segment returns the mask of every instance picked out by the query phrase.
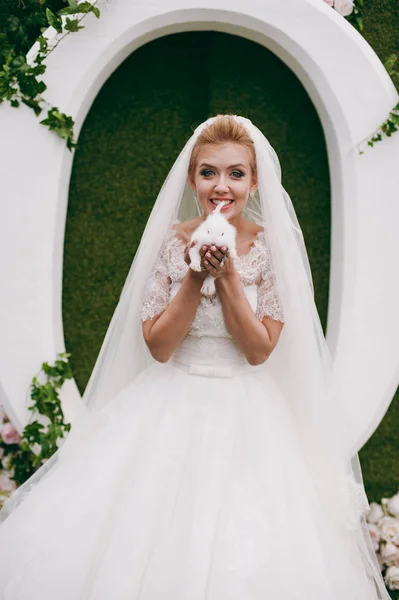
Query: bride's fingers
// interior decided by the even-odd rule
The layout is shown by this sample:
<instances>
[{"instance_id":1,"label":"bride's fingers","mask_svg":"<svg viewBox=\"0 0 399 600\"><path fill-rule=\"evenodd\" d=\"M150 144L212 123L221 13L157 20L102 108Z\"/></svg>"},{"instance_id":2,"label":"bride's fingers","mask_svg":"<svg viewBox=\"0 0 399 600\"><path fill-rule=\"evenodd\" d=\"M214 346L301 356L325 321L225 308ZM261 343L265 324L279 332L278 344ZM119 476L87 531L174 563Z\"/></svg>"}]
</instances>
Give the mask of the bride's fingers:
<instances>
[{"instance_id":1,"label":"bride's fingers","mask_svg":"<svg viewBox=\"0 0 399 600\"><path fill-rule=\"evenodd\" d=\"M210 250L211 250L214 257L220 262L226 257L226 250L224 251L214 246L211 246Z\"/></svg>"},{"instance_id":2,"label":"bride's fingers","mask_svg":"<svg viewBox=\"0 0 399 600\"><path fill-rule=\"evenodd\" d=\"M205 257L204 258L204 265L209 274L215 276L216 273L217 275L218 269L210 262L209 258Z\"/></svg>"},{"instance_id":3,"label":"bride's fingers","mask_svg":"<svg viewBox=\"0 0 399 600\"><path fill-rule=\"evenodd\" d=\"M216 269L220 266L220 261L209 251L208 251L205 253L204 260L207 261Z\"/></svg>"},{"instance_id":4,"label":"bride's fingers","mask_svg":"<svg viewBox=\"0 0 399 600\"><path fill-rule=\"evenodd\" d=\"M184 259L187 264L190 265L191 261L189 254L190 249L198 243L195 241L191 242L190 242L185 246L184 251ZM202 246L199 251L201 262L203 259L204 255L206 252L208 248L208 246Z\"/></svg>"}]
</instances>

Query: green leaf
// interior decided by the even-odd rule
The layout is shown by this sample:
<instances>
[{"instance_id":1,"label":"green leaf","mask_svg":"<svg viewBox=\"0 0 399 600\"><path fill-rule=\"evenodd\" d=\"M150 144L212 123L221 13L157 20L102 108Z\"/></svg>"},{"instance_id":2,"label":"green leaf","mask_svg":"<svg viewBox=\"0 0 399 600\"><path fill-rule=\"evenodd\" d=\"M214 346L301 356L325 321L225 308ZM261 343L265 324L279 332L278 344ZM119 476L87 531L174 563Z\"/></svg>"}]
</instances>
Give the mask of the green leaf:
<instances>
[{"instance_id":1,"label":"green leaf","mask_svg":"<svg viewBox=\"0 0 399 600\"><path fill-rule=\"evenodd\" d=\"M49 23L58 33L62 33L62 20L59 16L54 14L49 8L46 8L46 16Z\"/></svg>"},{"instance_id":2,"label":"green leaf","mask_svg":"<svg viewBox=\"0 0 399 600\"><path fill-rule=\"evenodd\" d=\"M39 81L33 76L27 76L25 77L18 77L19 86L22 94L27 97L34 98L39 94L43 93L47 88L47 87L43 81Z\"/></svg>"},{"instance_id":3,"label":"green leaf","mask_svg":"<svg viewBox=\"0 0 399 600\"><path fill-rule=\"evenodd\" d=\"M70 32L76 32L79 30L84 28L83 26L79 26L79 21L76 19L72 20L68 18L67 18L64 26L65 30L69 31Z\"/></svg>"},{"instance_id":4,"label":"green leaf","mask_svg":"<svg viewBox=\"0 0 399 600\"><path fill-rule=\"evenodd\" d=\"M23 98L22 101L24 104L33 109L37 117L42 111L42 109L37 101L32 99L27 98Z\"/></svg>"},{"instance_id":5,"label":"green leaf","mask_svg":"<svg viewBox=\"0 0 399 600\"><path fill-rule=\"evenodd\" d=\"M35 443L40 443L41 440L41 436L44 431L44 425L38 422L39 421L34 421L26 426L23 430L22 437L29 445L33 445Z\"/></svg>"},{"instance_id":6,"label":"green leaf","mask_svg":"<svg viewBox=\"0 0 399 600\"><path fill-rule=\"evenodd\" d=\"M30 71L31 69L30 65L28 65L26 61L26 57L23 55L19 55L13 59L10 66L12 70L18 73L25 73Z\"/></svg>"}]
</instances>

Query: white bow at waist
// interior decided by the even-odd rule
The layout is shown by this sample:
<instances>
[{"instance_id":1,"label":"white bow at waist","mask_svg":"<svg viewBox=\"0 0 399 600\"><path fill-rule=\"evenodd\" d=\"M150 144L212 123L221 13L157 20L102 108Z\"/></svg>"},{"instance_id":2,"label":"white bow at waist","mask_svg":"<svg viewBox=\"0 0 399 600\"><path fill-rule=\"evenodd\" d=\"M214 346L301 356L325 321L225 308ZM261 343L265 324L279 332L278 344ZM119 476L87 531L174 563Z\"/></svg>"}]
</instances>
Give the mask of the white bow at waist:
<instances>
[{"instance_id":1,"label":"white bow at waist","mask_svg":"<svg viewBox=\"0 0 399 600\"><path fill-rule=\"evenodd\" d=\"M227 365L190 363L190 364L182 362L176 359L172 359L171 363L178 368L182 369L191 375L207 377L230 378L237 375L241 375L246 373L253 372L260 367L244 364L239 364Z\"/></svg>"}]
</instances>

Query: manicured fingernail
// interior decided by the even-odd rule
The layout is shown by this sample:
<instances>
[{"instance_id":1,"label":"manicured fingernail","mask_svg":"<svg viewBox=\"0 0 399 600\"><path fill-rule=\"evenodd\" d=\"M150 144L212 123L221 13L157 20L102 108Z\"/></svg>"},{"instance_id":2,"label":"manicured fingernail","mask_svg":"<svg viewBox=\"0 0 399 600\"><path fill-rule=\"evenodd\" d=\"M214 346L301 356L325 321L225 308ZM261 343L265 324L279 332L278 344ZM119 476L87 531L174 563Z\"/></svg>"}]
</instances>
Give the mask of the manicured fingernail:
<instances>
[{"instance_id":1,"label":"manicured fingernail","mask_svg":"<svg viewBox=\"0 0 399 600\"><path fill-rule=\"evenodd\" d=\"M221 251L225 251L226 249L227 248L223 246L221 249L223 250Z\"/></svg>"},{"instance_id":2,"label":"manicured fingernail","mask_svg":"<svg viewBox=\"0 0 399 600\"><path fill-rule=\"evenodd\" d=\"M202 249L205 250L207 249L207 246L203 246Z\"/></svg>"},{"instance_id":3,"label":"manicured fingernail","mask_svg":"<svg viewBox=\"0 0 399 600\"><path fill-rule=\"evenodd\" d=\"M211 249L212 251L216 251L216 247L214 246L212 246Z\"/></svg>"},{"instance_id":4,"label":"manicured fingernail","mask_svg":"<svg viewBox=\"0 0 399 600\"><path fill-rule=\"evenodd\" d=\"M211 257L211 253L209 252L207 252L206 255L209 259Z\"/></svg>"},{"instance_id":5,"label":"manicured fingernail","mask_svg":"<svg viewBox=\"0 0 399 600\"><path fill-rule=\"evenodd\" d=\"M204 264L209 264L207 260L203 261L206 263Z\"/></svg>"}]
</instances>

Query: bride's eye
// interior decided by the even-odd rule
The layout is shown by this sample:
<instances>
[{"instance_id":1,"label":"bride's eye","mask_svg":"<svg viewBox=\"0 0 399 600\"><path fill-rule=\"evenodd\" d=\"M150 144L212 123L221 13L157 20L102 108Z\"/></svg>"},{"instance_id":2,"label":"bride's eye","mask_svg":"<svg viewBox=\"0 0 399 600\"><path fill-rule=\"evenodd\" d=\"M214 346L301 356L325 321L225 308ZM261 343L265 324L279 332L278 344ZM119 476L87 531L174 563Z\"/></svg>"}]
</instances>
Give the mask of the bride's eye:
<instances>
[{"instance_id":1,"label":"bride's eye","mask_svg":"<svg viewBox=\"0 0 399 600\"><path fill-rule=\"evenodd\" d=\"M200 171L200 174L206 177L210 176L211 175L215 173L212 170L208 169L204 169Z\"/></svg>"},{"instance_id":2,"label":"bride's eye","mask_svg":"<svg viewBox=\"0 0 399 600\"><path fill-rule=\"evenodd\" d=\"M244 176L244 173L240 171L234 171L231 173L233 177L235 177L240 178Z\"/></svg>"}]
</instances>

